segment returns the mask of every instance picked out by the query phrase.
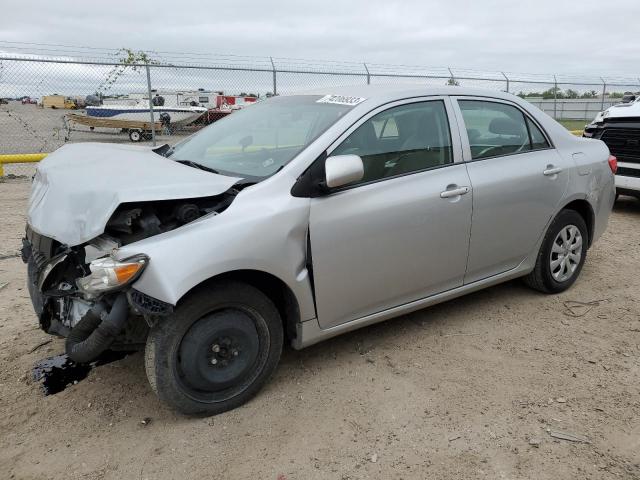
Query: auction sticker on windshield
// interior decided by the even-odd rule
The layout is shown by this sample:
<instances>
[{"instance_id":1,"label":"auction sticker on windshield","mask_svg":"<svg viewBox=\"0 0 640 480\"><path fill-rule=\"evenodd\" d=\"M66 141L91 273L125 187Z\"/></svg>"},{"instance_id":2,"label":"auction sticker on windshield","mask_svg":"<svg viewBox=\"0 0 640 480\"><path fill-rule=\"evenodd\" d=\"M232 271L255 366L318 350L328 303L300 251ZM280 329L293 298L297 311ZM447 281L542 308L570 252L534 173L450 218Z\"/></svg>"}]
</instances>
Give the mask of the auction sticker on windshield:
<instances>
[{"instance_id":1,"label":"auction sticker on windshield","mask_svg":"<svg viewBox=\"0 0 640 480\"><path fill-rule=\"evenodd\" d=\"M316 103L327 103L345 105L354 106L366 100L366 98L362 97L349 96L339 95L333 95L329 94L316 101Z\"/></svg>"}]
</instances>

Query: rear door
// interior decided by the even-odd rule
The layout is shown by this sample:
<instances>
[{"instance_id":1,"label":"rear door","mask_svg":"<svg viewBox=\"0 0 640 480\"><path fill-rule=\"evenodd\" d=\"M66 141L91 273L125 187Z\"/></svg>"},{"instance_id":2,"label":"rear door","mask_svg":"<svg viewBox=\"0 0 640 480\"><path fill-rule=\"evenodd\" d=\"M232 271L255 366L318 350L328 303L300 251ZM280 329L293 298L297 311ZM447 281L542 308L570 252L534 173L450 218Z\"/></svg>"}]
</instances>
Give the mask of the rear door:
<instances>
[{"instance_id":1,"label":"rear door","mask_svg":"<svg viewBox=\"0 0 640 480\"><path fill-rule=\"evenodd\" d=\"M533 249L562 198L567 187L571 164L558 153L541 127L517 105L511 102L494 99L466 97L458 97L455 103L457 117L460 124L464 154L473 190L473 214L468 265L464 283L469 283L511 270L520 264Z\"/></svg>"},{"instance_id":2,"label":"rear door","mask_svg":"<svg viewBox=\"0 0 640 480\"><path fill-rule=\"evenodd\" d=\"M462 161L459 134L449 126L450 101L446 98L399 101L374 111L345 133L329 151L329 155L356 154L362 158L365 169L364 180L311 200L310 215L310 238L318 317L321 328L327 328L375 313L462 285L466 265L471 217L471 194L466 166Z\"/></svg>"}]
</instances>

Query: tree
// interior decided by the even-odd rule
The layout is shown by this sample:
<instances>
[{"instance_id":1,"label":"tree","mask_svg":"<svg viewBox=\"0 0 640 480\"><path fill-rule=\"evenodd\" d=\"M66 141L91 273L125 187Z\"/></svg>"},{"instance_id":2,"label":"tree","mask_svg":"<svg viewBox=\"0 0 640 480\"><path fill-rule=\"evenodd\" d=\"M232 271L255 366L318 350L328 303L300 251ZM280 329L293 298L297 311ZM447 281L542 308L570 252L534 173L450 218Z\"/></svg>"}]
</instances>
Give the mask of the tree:
<instances>
[{"instance_id":1,"label":"tree","mask_svg":"<svg viewBox=\"0 0 640 480\"><path fill-rule=\"evenodd\" d=\"M545 99L551 99L555 98L560 99L564 98L564 94L560 88L558 87L553 87L543 92L542 93L542 98Z\"/></svg>"},{"instance_id":2,"label":"tree","mask_svg":"<svg viewBox=\"0 0 640 480\"><path fill-rule=\"evenodd\" d=\"M150 58L148 54L142 51L136 52L127 48L121 48L118 52L118 54L123 55L118 59L118 63L108 72L105 80L101 83L97 89L96 94L102 97L106 91L110 89L114 85L118 78L124 74L127 69L131 69L133 71L138 71L140 67L150 64L158 64L159 62Z\"/></svg>"},{"instance_id":3,"label":"tree","mask_svg":"<svg viewBox=\"0 0 640 480\"><path fill-rule=\"evenodd\" d=\"M567 89L564 94L565 96L565 98L572 99L576 99L579 97L579 93L576 91L571 89Z\"/></svg>"}]
</instances>

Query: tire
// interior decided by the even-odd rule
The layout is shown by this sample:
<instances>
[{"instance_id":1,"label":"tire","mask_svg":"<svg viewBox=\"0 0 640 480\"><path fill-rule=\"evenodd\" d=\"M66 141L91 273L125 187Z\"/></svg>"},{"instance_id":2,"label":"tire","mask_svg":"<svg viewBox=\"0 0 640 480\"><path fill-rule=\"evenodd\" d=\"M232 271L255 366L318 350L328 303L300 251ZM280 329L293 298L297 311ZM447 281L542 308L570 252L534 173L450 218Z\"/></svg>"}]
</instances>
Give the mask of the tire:
<instances>
[{"instance_id":1,"label":"tire","mask_svg":"<svg viewBox=\"0 0 640 480\"><path fill-rule=\"evenodd\" d=\"M283 337L282 321L277 309L271 300L258 289L240 282L221 282L196 290L180 303L172 314L154 326L148 336L145 351L145 368L150 385L160 399L174 409L184 414L206 416L218 414L236 408L251 399L267 381L276 368L282 351Z\"/></svg>"},{"instance_id":2,"label":"tire","mask_svg":"<svg viewBox=\"0 0 640 480\"><path fill-rule=\"evenodd\" d=\"M533 289L546 293L560 293L571 287L579 275L586 259L588 244L588 231L583 217L574 210L563 210L558 214L549 227L545 235L532 272L524 278L525 283ZM575 232L575 237L571 241L571 232ZM561 265L563 257L564 261L565 268ZM575 257L579 253L579 259Z\"/></svg>"},{"instance_id":3,"label":"tire","mask_svg":"<svg viewBox=\"0 0 640 480\"><path fill-rule=\"evenodd\" d=\"M142 139L142 133L138 130L130 130L129 133L129 137L132 142L140 142Z\"/></svg>"}]
</instances>

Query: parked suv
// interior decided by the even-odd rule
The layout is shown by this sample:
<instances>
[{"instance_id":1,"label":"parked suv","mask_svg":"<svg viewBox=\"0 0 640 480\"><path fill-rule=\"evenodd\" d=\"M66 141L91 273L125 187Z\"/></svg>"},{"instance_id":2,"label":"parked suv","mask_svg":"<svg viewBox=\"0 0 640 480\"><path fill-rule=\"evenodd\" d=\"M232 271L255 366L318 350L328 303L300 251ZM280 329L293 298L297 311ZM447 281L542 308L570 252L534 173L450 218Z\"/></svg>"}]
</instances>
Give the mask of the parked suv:
<instances>
[{"instance_id":1,"label":"parked suv","mask_svg":"<svg viewBox=\"0 0 640 480\"><path fill-rule=\"evenodd\" d=\"M271 98L230 115L175 145L156 148L92 143L65 145L40 163L33 182L22 257L28 266L29 291L42 329L66 337L67 354L77 362L91 362L107 349L144 349L146 370L151 387L164 402L187 414L216 414L244 403L259 390L276 367L285 340L298 349L346 332L518 277L540 292L557 293L569 288L579 275L589 247L604 232L614 199L614 163L604 143L575 137L533 106L509 94L456 87L406 89L357 87Z\"/></svg>"},{"instance_id":2,"label":"parked suv","mask_svg":"<svg viewBox=\"0 0 640 480\"><path fill-rule=\"evenodd\" d=\"M612 106L597 115L593 121L585 127L583 136L601 140L606 143L612 154L616 156L618 163L615 182L618 194L634 196L640 199L640 98L632 94L627 94L620 103Z\"/></svg>"}]
</instances>

